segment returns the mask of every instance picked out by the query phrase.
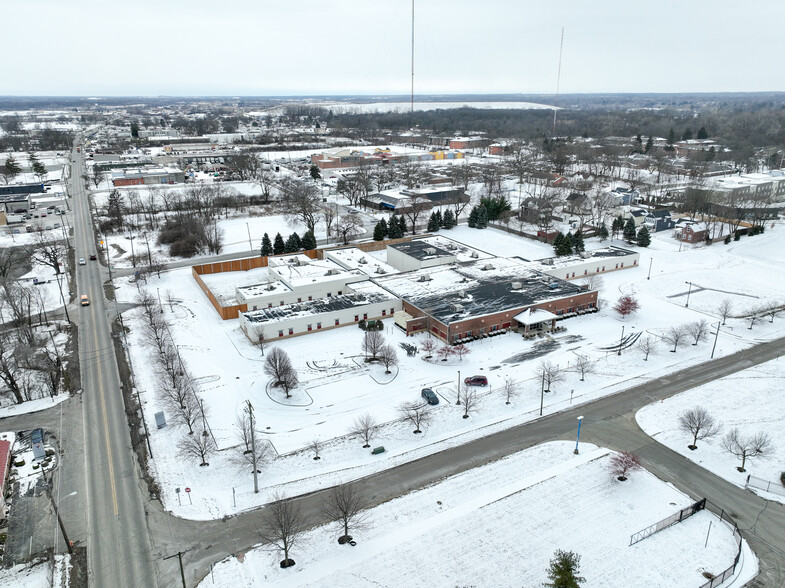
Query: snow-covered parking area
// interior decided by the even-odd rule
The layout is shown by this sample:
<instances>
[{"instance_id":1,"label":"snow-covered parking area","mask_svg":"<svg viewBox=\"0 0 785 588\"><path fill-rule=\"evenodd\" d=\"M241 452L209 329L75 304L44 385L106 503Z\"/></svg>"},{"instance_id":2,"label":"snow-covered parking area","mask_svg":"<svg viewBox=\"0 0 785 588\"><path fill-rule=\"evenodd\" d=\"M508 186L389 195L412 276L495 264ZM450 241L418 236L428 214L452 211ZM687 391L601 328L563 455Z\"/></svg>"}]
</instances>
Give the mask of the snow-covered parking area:
<instances>
[{"instance_id":1,"label":"snow-covered parking area","mask_svg":"<svg viewBox=\"0 0 785 588\"><path fill-rule=\"evenodd\" d=\"M718 574L732 564L737 548L730 528L707 510L631 546L629 536L693 503L691 499L647 472L639 470L623 483L608 474L609 451L584 443L579 456L573 455L573 443L557 442L541 445L491 464L458 475L372 509L365 520L365 528L353 533L357 546L337 544L338 530L333 526L319 527L307 533L299 547L290 554L297 565L283 570L278 565L283 556L267 548L259 548L217 564L202 586L499 586L540 586L545 580L549 562L557 548L580 554L580 573L592 587L659 586L694 588L707 581L703 573ZM756 561L745 545L740 575L748 579L758 571Z\"/></svg>"}]
</instances>

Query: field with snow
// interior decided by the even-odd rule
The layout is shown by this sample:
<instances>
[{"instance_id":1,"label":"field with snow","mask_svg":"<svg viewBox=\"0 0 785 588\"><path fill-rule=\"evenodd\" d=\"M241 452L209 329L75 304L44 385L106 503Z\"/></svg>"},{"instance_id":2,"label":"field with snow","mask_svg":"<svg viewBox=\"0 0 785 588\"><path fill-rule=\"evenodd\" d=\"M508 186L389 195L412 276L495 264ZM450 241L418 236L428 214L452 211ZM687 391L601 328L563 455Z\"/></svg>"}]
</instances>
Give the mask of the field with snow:
<instances>
[{"instance_id":1,"label":"field with snow","mask_svg":"<svg viewBox=\"0 0 785 588\"><path fill-rule=\"evenodd\" d=\"M748 474L770 482L780 493L756 491L766 498L785 502L785 488L780 482L780 475L785 469L785 432L782 425L785 421L785 404L782 400L782 384L785 367L781 360L777 359L688 391L642 409L636 417L640 426L656 440L717 475L743 488ZM746 437L763 431L771 438L771 449L767 456L747 460L744 473L736 471L741 461L722 448L722 437L735 426ZM697 442L697 450L692 451L686 446L692 443L692 437L678 428L678 418L681 413L697 406L704 407L722 427L717 435Z\"/></svg>"},{"instance_id":2,"label":"field with snow","mask_svg":"<svg viewBox=\"0 0 785 588\"><path fill-rule=\"evenodd\" d=\"M714 338L694 346L686 342L674 354L661 342L646 362L634 346L618 354L603 349L618 343L622 330L658 339L670 327L702 319L715 322L718 303L727 296L740 316L764 302L785 300L784 284L771 283L771 265L783 265L785 230L779 225L765 234L724 245L682 249L666 235L657 235L649 249L642 251L640 267L606 274L600 296L607 302L599 313L564 320L565 331L543 339L525 340L512 333L470 343L471 352L464 360L432 361L406 356L398 343L422 343L421 338L406 338L387 320L384 337L399 350L400 367L388 376L381 367L362 362L360 329L350 326L280 341L299 373L301 385L288 401L279 390L271 389L262 370L263 356L238 330L237 321L221 321L186 269L170 271L142 286L166 300L170 291L176 303L163 306L182 357L199 382L199 393L208 409L208 424L221 451L210 457L210 466L201 468L176 457L175 445L185 432L173 425L150 432L155 456L152 465L160 481L165 505L179 516L196 519L215 518L262 504L278 489L294 495L357 478L538 417L541 393L536 369L544 359L566 368L574 366L576 353L588 354L595 369L581 382L579 374L569 370L544 398L545 414L594 399L709 359ZM258 427L271 448L261 476L262 492L253 494L251 473L232 465L240 447L234 423L247 399L255 405ZM445 234L491 253L537 259L551 254L548 246L493 230L477 230L461 227ZM745 318L730 318L719 334L715 356L722 356L783 334L785 325L781 318L757 322L751 331ZM412 435L412 426L401 421L397 409L403 401L418 401L421 387L431 386L443 401L432 410L433 420L422 435ZM461 375L486 374L490 385L481 390L477 409L468 420L454 403L459 370ZM383 425L372 443L386 446L387 453L375 457L348 433L356 417L370 411ZM131 356L136 367L150 364L151 350L140 337L138 310L126 312ZM149 424L160 407L156 397L157 377L150 369L137 369L137 380ZM642 309L624 321L610 308L621 293L635 293ZM520 394L507 405L500 389L507 377L518 383ZM117 293L119 300L132 302L138 294L136 286L123 283ZM193 504L178 504L175 487L191 486ZM307 447L316 438L322 443L321 460L315 462ZM689 308L685 306L689 279L692 283ZM646 278L652 260L651 280ZM589 248L601 245L590 240Z\"/></svg>"},{"instance_id":3,"label":"field with snow","mask_svg":"<svg viewBox=\"0 0 785 588\"><path fill-rule=\"evenodd\" d=\"M548 564L556 548L577 552L581 557L580 572L592 587L644 586L695 587L705 581L702 572L719 573L731 564L737 550L729 527L705 510L684 521L631 546L629 536L693 503L690 498L647 472L637 472L623 483L608 474L609 451L585 444L580 455L572 455L573 443L554 441L463 473L371 509L365 520L365 527L352 533L357 546L339 545L337 527L329 525L310 530L290 555L297 564L283 571L279 566L280 552L262 547L219 563L214 567L215 586L434 586L537 586L546 581ZM742 576L748 579L757 571L756 561L745 545ZM705 547L706 531L711 521L713 527ZM208 576L200 585L213 586L213 580Z\"/></svg>"},{"instance_id":4,"label":"field with snow","mask_svg":"<svg viewBox=\"0 0 785 588\"><path fill-rule=\"evenodd\" d=\"M471 101L465 102L448 101L440 102L422 102L414 101L414 111L428 111L440 109L444 110L462 108L491 109L518 109L522 110L543 109L552 110L556 107L550 105L520 101L493 101L475 102ZM409 112L412 107L411 102L385 102L363 103L334 102L332 103L316 103L312 105L330 109L337 113L363 113L361 114L392 112Z\"/></svg>"}]
</instances>

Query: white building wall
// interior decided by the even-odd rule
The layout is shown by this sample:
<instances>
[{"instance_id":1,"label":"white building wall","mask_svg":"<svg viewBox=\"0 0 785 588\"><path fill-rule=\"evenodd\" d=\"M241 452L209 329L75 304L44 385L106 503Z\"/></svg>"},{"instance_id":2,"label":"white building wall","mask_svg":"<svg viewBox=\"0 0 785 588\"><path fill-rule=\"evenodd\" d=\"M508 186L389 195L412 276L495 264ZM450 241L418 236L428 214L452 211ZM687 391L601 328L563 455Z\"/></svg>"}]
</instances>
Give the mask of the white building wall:
<instances>
[{"instance_id":1,"label":"white building wall","mask_svg":"<svg viewBox=\"0 0 785 588\"><path fill-rule=\"evenodd\" d=\"M256 341L263 329L266 341L306 334L337 327L356 325L355 316L360 320L367 316L367 320L376 319L392 318L393 314L402 308L401 300L392 299L384 301L350 308L342 310L304 316L294 316L289 319L271 322L250 322L242 312L240 316L240 328L251 341ZM334 324L336 320L340 321L338 325ZM311 331L308 331L308 325L311 325ZM292 335L288 333L292 328Z\"/></svg>"},{"instance_id":2,"label":"white building wall","mask_svg":"<svg viewBox=\"0 0 785 588\"><path fill-rule=\"evenodd\" d=\"M341 295L347 292L347 285L355 282L367 280L367 276L350 276L342 275L333 280L321 280L313 284L299 285L289 291L272 292L246 298L236 291L236 296L239 302L248 304L248 310L267 308L272 304L273 307L293 303L308 301L309 297L313 300Z\"/></svg>"},{"instance_id":3,"label":"white building wall","mask_svg":"<svg viewBox=\"0 0 785 588\"><path fill-rule=\"evenodd\" d=\"M421 267L420 261L392 247L388 247L386 250L387 254L387 263L402 272L419 270Z\"/></svg>"},{"instance_id":4,"label":"white building wall","mask_svg":"<svg viewBox=\"0 0 785 588\"><path fill-rule=\"evenodd\" d=\"M630 254L622 256L603 257L591 258L583 260L578 260L573 264L557 265L551 268L542 268L542 272L557 278L567 280L577 279L597 274L623 269L628 269L639 265L640 254L636 252L631 252Z\"/></svg>"}]
</instances>

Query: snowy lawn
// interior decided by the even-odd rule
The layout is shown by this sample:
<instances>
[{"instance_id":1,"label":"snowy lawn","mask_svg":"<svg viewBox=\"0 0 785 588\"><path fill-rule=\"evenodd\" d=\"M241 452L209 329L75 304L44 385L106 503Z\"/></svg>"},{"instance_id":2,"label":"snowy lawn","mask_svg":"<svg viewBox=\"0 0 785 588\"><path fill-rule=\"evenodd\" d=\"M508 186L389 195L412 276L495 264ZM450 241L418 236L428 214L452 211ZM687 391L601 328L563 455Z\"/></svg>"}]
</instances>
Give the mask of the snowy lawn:
<instances>
[{"instance_id":1,"label":"snowy lawn","mask_svg":"<svg viewBox=\"0 0 785 588\"><path fill-rule=\"evenodd\" d=\"M649 249L642 251L641 267L605 274L601 297L607 301L600 313L563 320L566 331L528 341L511 333L468 344L472 352L462 361L442 362L407 356L398 343L423 344L423 336L406 339L388 318L383 336L398 349L400 368L388 377L379 366L362 362L360 329L350 326L274 342L290 355L302 383L289 402L280 390L268 388L261 352L240 333L236 320L222 322L186 269L170 271L144 285L154 296L159 288L173 335L183 359L200 384L199 393L207 409L209 426L220 450L209 458L210 466L201 468L178 458L175 449L185 430L172 425L151 432L155 469L166 506L180 516L197 519L216 518L265 503L277 488L294 495L334 484L341 479L360 477L539 417L541 391L537 368L543 360L574 369L577 354L588 356L594 369L583 380L572 370L544 396L545 414L593 400L710 358L714 337L693 346L686 340L675 353L661 341L647 360L632 341L650 336L656 342L671 327L704 319L716 325L718 303L727 296L739 315L762 303L785 299L784 284L771 281L771 266L783 265L785 258L785 232L780 225L765 234L725 245L682 249L666 235L657 235ZM261 477L263 492L253 494L251 473L232 464L239 450L235 421L247 399L254 404L259 429L272 448ZM126 313L130 348L148 424L161 407L156 395L159 379L150 367L152 350L140 336L138 309ZM785 334L785 322L780 318L758 321L750 331L745 318L730 318L719 333L715 358ZM543 245L498 231L464 229L445 233L448 237L483 239L474 243L487 251L535 259L549 254ZM405 401L420 401L420 388L432 387L441 399L422 435L412 435L412 424L401 422L397 407ZM455 401L458 372L463 376L487 374L490 386L478 389L478 408L466 420ZM355 419L368 411L382 424L371 446L384 445L388 452L374 457L349 432ZM640 311L623 321L610 307L622 293L634 293L641 305ZM520 393L508 406L501 391L506 378L516 381ZM138 288L123 283L117 293L120 301L134 301ZM191 486L193 503L178 504L175 487ZM322 444L320 460L314 461L307 445L316 438ZM622 328L628 345L620 356L607 349L619 344ZM168 291L177 300L171 309L166 302ZM687 279L693 283L686 309ZM646 280L650 258L653 262L651 280Z\"/></svg>"},{"instance_id":2,"label":"snowy lawn","mask_svg":"<svg viewBox=\"0 0 785 588\"><path fill-rule=\"evenodd\" d=\"M658 441L724 479L743 487L748 475L772 482L778 493L754 490L766 498L785 502L785 486L778 480L785 469L785 431L782 426L785 421L785 405L782 401L782 382L785 363L778 359L691 390L644 408L635 416L641 427ZM743 435L748 436L763 432L771 438L771 448L766 456L747 460L744 473L738 471L741 461L723 449L722 438L734 427ZM692 451L686 446L692 443L692 436L682 431L678 425L679 414L696 407L704 407L721 427L717 435L697 442L697 450Z\"/></svg>"},{"instance_id":3,"label":"snowy lawn","mask_svg":"<svg viewBox=\"0 0 785 588\"><path fill-rule=\"evenodd\" d=\"M580 571L589 586L619 587L622 582L629 586L664 586L692 588L705 582L703 571L718 574L732 564L736 551L731 529L706 510L630 547L631 535L693 503L690 498L645 471L635 472L626 482L619 482L608 473L609 451L585 443L579 456L572 455L573 443L548 443L455 476L372 509L365 520L365 527L352 533L358 545L338 545L338 529L333 525L312 529L290 555L297 564L283 571L278 565L282 555L264 546L215 565L214 574L216 586L469 586L536 586L547 580L547 568L556 548L573 551L581 556ZM748 578L757 571L755 557L745 557L745 573ZM712 529L705 548L706 532L711 521ZM209 575L201 585L213 586Z\"/></svg>"}]
</instances>

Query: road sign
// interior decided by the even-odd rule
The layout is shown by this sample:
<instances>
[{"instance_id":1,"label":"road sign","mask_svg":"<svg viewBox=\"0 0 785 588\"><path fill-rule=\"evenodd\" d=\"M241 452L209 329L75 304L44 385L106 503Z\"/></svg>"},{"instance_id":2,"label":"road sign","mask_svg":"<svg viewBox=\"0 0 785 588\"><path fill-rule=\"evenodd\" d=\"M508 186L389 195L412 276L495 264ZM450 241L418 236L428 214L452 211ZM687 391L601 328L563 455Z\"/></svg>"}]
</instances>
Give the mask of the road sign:
<instances>
[{"instance_id":1,"label":"road sign","mask_svg":"<svg viewBox=\"0 0 785 588\"><path fill-rule=\"evenodd\" d=\"M190 487L186 487L185 490L188 493L192 492L191 491Z\"/></svg>"},{"instance_id":2,"label":"road sign","mask_svg":"<svg viewBox=\"0 0 785 588\"><path fill-rule=\"evenodd\" d=\"M180 493L180 489L178 486L175 490L178 495Z\"/></svg>"}]
</instances>

